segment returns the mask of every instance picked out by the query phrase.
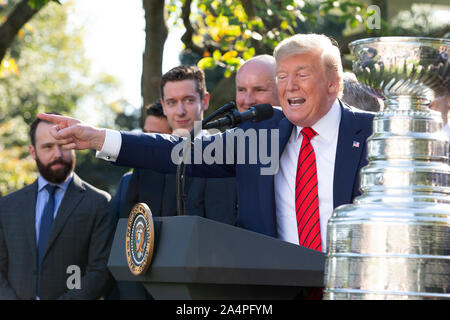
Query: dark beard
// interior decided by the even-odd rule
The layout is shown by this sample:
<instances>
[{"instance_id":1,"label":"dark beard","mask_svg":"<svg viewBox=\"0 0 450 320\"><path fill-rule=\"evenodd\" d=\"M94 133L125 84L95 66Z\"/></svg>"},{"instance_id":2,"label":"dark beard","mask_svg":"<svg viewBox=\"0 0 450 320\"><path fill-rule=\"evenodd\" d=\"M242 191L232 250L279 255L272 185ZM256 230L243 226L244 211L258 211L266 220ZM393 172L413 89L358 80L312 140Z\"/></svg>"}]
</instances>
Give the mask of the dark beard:
<instances>
[{"instance_id":1,"label":"dark beard","mask_svg":"<svg viewBox=\"0 0 450 320\"><path fill-rule=\"evenodd\" d=\"M47 181L55 184L59 184L65 181L70 174L73 170L75 166L75 157L73 157L72 161L65 161L61 159L58 159L50 163L46 167L36 156L36 163L39 171L42 177L46 179ZM62 164L64 168L57 169L55 170L50 167L55 164Z\"/></svg>"}]
</instances>

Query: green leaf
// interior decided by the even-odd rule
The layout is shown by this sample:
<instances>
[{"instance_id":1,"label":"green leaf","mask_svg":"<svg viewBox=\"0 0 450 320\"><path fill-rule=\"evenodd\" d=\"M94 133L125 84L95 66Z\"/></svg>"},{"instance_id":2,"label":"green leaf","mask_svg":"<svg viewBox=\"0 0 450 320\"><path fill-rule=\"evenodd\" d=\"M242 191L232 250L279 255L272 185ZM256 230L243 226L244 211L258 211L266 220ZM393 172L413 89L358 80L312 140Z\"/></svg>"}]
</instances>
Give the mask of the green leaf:
<instances>
[{"instance_id":1,"label":"green leaf","mask_svg":"<svg viewBox=\"0 0 450 320\"><path fill-rule=\"evenodd\" d=\"M244 60L247 60L251 58L255 55L255 50L252 46L252 48L248 48L250 49L248 50L247 51L243 53L243 56Z\"/></svg>"},{"instance_id":2,"label":"green leaf","mask_svg":"<svg viewBox=\"0 0 450 320\"><path fill-rule=\"evenodd\" d=\"M219 50L215 50L213 53L213 58L215 61L219 61L220 60L222 55L221 54Z\"/></svg>"},{"instance_id":3,"label":"green leaf","mask_svg":"<svg viewBox=\"0 0 450 320\"><path fill-rule=\"evenodd\" d=\"M213 58L211 57L204 57L206 58L202 58L197 64L197 66L201 69L205 70L206 69L211 69L215 67L215 63Z\"/></svg>"},{"instance_id":4,"label":"green leaf","mask_svg":"<svg viewBox=\"0 0 450 320\"><path fill-rule=\"evenodd\" d=\"M241 63L240 59L233 57L231 57L229 58L224 61L227 65L232 66L238 67L242 64Z\"/></svg>"},{"instance_id":5,"label":"green leaf","mask_svg":"<svg viewBox=\"0 0 450 320\"><path fill-rule=\"evenodd\" d=\"M48 2L53 1L59 4L62 4L57 0L29 0L28 3L30 7L36 10L39 10L47 4Z\"/></svg>"},{"instance_id":6,"label":"green leaf","mask_svg":"<svg viewBox=\"0 0 450 320\"><path fill-rule=\"evenodd\" d=\"M235 49L238 51L243 51L247 49L247 47L243 41L237 41L235 44Z\"/></svg>"},{"instance_id":7,"label":"green leaf","mask_svg":"<svg viewBox=\"0 0 450 320\"><path fill-rule=\"evenodd\" d=\"M232 74L231 70L227 68L224 73L224 77L227 78L229 78Z\"/></svg>"}]
</instances>

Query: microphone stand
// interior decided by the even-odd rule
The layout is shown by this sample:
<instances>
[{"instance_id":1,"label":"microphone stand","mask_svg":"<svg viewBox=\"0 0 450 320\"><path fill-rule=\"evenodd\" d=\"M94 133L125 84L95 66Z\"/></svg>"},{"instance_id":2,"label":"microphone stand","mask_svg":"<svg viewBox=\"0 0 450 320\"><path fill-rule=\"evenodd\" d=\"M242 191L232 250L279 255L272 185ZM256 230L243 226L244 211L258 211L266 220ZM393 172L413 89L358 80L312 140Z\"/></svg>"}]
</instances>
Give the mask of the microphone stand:
<instances>
[{"instance_id":1,"label":"microphone stand","mask_svg":"<svg viewBox=\"0 0 450 320\"><path fill-rule=\"evenodd\" d=\"M185 203L186 197L185 192L185 157L187 156L183 147L183 152L182 159L180 163L177 167L176 179L177 187L177 215L185 215ZM231 101L214 112L202 121L202 126L212 120L212 119L229 111L236 107L235 102ZM195 135L195 128L191 131L189 136L191 147L195 144L193 142Z\"/></svg>"}]
</instances>

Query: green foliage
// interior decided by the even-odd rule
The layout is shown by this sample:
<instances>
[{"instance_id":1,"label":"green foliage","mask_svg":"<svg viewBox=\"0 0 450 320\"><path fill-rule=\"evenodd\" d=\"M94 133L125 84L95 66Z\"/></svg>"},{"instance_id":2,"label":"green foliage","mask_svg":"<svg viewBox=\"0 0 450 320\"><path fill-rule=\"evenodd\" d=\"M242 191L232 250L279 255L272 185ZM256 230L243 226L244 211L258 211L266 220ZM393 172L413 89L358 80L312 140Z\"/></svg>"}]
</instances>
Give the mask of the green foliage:
<instances>
[{"instance_id":1,"label":"green foliage","mask_svg":"<svg viewBox=\"0 0 450 320\"><path fill-rule=\"evenodd\" d=\"M52 1L57 3L60 4L61 4L59 0L29 0L28 3L33 9L38 9L38 10L45 6L47 3Z\"/></svg>"},{"instance_id":2,"label":"green foliage","mask_svg":"<svg viewBox=\"0 0 450 320\"><path fill-rule=\"evenodd\" d=\"M35 162L29 155L27 144L28 138L26 133L28 128L22 117L15 117L0 123L0 135L1 139L0 144L0 196L4 195L24 185L29 184L35 180L37 176L35 168Z\"/></svg>"},{"instance_id":3,"label":"green foliage","mask_svg":"<svg viewBox=\"0 0 450 320\"><path fill-rule=\"evenodd\" d=\"M23 116L26 123L30 123L35 117L38 112L54 110L64 113L71 113L75 108L78 101L85 93L87 88L80 80L86 77L88 65L83 56L82 39L80 35L69 33L66 29L67 14L65 8L58 6L48 6L39 12L35 18L25 26L10 49L9 56L17 61L18 73L0 78L0 121L5 121L10 117Z\"/></svg>"},{"instance_id":4,"label":"green foliage","mask_svg":"<svg viewBox=\"0 0 450 320\"><path fill-rule=\"evenodd\" d=\"M90 105L97 105L102 115L102 122L97 124L114 126L115 110L123 111L121 102L107 102L106 97L116 86L115 79L107 75L94 79L89 73L89 62L85 59L82 38L83 32L67 24L67 15L71 8L70 2L62 5L50 3L33 17L18 34L7 54L7 61L16 63L16 67L13 71L2 68L3 73L0 73L0 196L16 190L33 181L37 176L34 161L28 153L28 126L35 119L37 112L57 111L64 114L73 115L81 112L82 106L87 110L81 119L93 123L92 117L96 110ZM0 21L19 0L9 0L0 12ZM102 172L92 165L89 170L85 169L83 178L91 183L89 171ZM122 170L115 175L120 178ZM103 172L104 176L108 176L108 172Z\"/></svg>"},{"instance_id":5,"label":"green foliage","mask_svg":"<svg viewBox=\"0 0 450 320\"><path fill-rule=\"evenodd\" d=\"M269 0L249 1L227 0L198 0L196 10L192 10L190 21L195 33L193 37L193 42L204 49L203 57L198 64L202 69L210 69L220 66L226 68L225 76L230 76L245 61L257 54L267 53L271 54L276 45L285 38L297 33L315 32L322 33L335 37L340 36L345 28L356 28L361 26L367 16L367 4L357 0L334 0L311 1L289 0L267 1ZM177 8L185 1L171 0L169 4L169 11L172 16L182 14Z\"/></svg>"}]
</instances>

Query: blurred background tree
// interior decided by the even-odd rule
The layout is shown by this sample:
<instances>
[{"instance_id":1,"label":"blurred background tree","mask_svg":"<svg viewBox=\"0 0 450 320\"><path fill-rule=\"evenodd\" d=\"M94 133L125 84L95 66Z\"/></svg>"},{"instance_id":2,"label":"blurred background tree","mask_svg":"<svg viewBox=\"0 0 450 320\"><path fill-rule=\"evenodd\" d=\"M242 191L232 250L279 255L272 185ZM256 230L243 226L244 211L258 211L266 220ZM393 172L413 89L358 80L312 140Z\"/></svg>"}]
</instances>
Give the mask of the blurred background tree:
<instances>
[{"instance_id":1,"label":"blurred background tree","mask_svg":"<svg viewBox=\"0 0 450 320\"><path fill-rule=\"evenodd\" d=\"M419 1L353 0L142 0L142 8L145 19L145 48L142 58L141 92L142 104L134 107L123 99L109 100L119 83L110 75L92 76L83 46L83 31L68 24L67 17L74 13L72 0L0 0L0 196L17 189L34 180L36 176L34 162L28 154L28 126L38 112L53 110L72 115L99 126L128 130L140 128L142 109L159 98L159 82L167 37L174 28L184 28L184 33L180 40L185 46L180 55L180 63L198 65L206 71L207 85L212 97L208 113L235 98L235 72L243 62L255 55L266 53L271 54L279 41L293 34L309 32L323 33L336 39L343 55L344 68L351 69L348 43L357 39L382 35L405 35L426 36L446 38L450 33L449 4L444 0ZM113 193L122 173L129 170L106 164L93 156L93 151L78 152L77 172L85 179L96 186ZM379 18L380 29L371 29L367 22ZM440 7L447 15L447 20L437 19L436 13ZM378 12L370 8L375 4Z\"/></svg>"},{"instance_id":2,"label":"blurred background tree","mask_svg":"<svg viewBox=\"0 0 450 320\"><path fill-rule=\"evenodd\" d=\"M428 5L421 5L408 1L389 2L385 0L364 1L360 0L324 0L320 1L286 0L169 0L169 12L177 17L176 23L182 23L186 31L181 39L185 46L181 62L197 62L200 68L213 71L219 78L208 87L212 96L208 113L212 111L234 98L234 76L237 69L244 61L255 55L264 54L272 54L275 47L282 39L297 33L322 33L332 37L336 40L343 55L344 69L351 70L351 59L348 44L357 39L380 36L410 35L436 37L448 37L450 25L450 17L444 25L435 24L432 13L437 9L429 5L439 3L445 5L446 1L418 1L431 3ZM375 19L378 19L379 28L372 28Z\"/></svg>"},{"instance_id":3,"label":"blurred background tree","mask_svg":"<svg viewBox=\"0 0 450 320\"><path fill-rule=\"evenodd\" d=\"M38 112L54 111L80 117L86 120L94 118L97 111L81 107L88 101L94 100L98 108L98 125L121 128L115 124L116 114L123 114L124 101L105 101L109 91L114 90L117 86L116 80L110 76L104 75L94 79L89 73L90 65L85 57L82 42L83 33L67 25L67 16L71 9L71 4L67 2L64 6L51 2L44 6L20 29L5 56L0 69L0 196L16 190L33 181L37 176L34 162L28 152L29 139L28 134L29 125L35 118ZM109 190L127 169L116 167L111 168L93 158L89 151L77 152L78 160L77 171L84 179L100 188ZM0 2L0 21L7 21L6 16L19 6L23 5L23 1L14 1Z\"/></svg>"}]
</instances>

